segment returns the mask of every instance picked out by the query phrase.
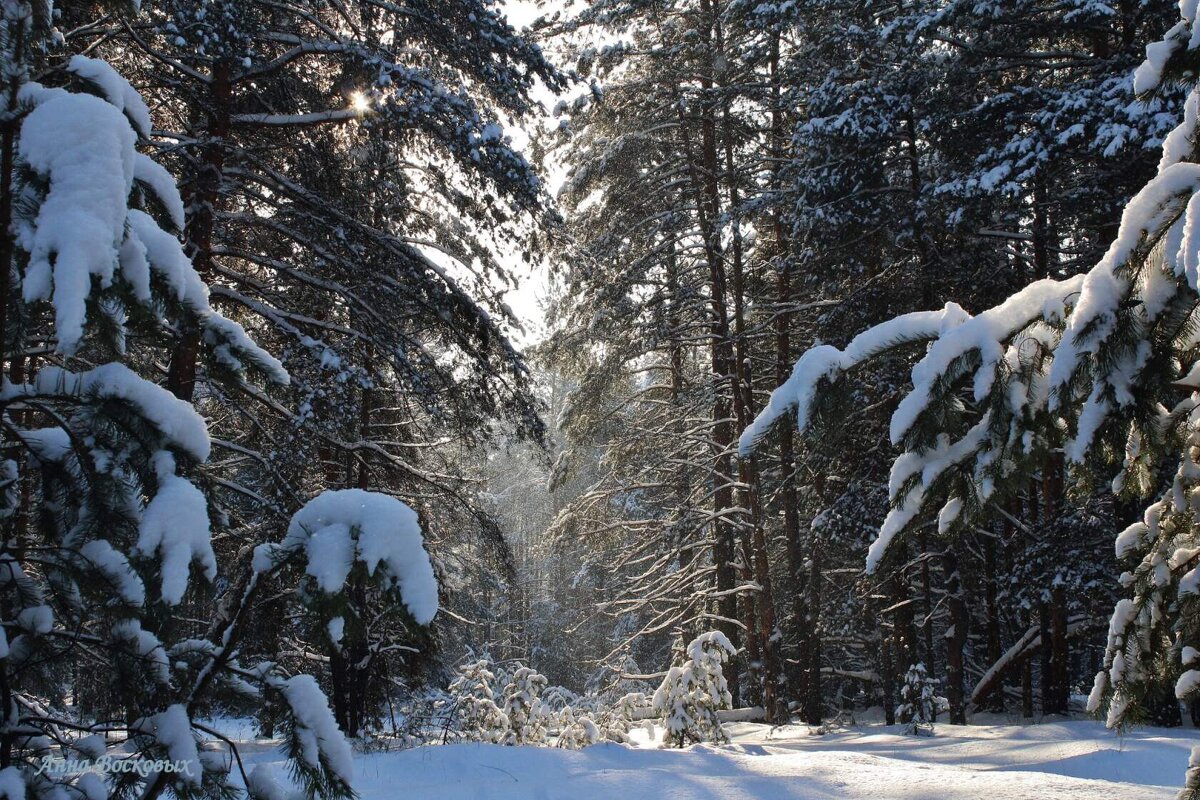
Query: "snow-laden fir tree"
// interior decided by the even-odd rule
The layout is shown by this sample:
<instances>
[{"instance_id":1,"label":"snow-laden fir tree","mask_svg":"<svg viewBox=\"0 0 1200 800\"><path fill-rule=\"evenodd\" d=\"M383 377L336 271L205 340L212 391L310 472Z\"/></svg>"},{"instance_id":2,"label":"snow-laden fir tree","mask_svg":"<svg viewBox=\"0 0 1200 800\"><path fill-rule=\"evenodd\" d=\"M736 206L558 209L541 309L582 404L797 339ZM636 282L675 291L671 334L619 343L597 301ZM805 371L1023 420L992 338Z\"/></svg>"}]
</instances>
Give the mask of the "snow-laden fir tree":
<instances>
[{"instance_id":1,"label":"snow-laden fir tree","mask_svg":"<svg viewBox=\"0 0 1200 800\"><path fill-rule=\"evenodd\" d=\"M0 496L0 644L0 757L8 796L55 798L79 791L90 797L229 797L233 762L193 720L214 707L271 701L281 710L292 776L308 797L350 797L351 753L314 678L283 673L271 663L239 664L238 646L250 604L276 564L237 568L211 622L199 623L176 613L184 598L209 592L220 571L211 540L216 516L204 492L203 466L212 448L205 421L191 406L125 364L130 347L166 354L174 335L188 327L198 330L211 379L237 385L256 375L284 385L289 375L241 329L209 306L209 292L177 237L184 223L184 207L171 175L138 149L151 135L150 113L138 93L108 63L76 54L55 77L65 85L47 86L29 79L28 59L52 42L50 3L0 4L0 45L6 90L14 170L0 175L5 221L0 308L16 312L22 325L47 330L49 346L39 369L9 340L0 343L11 366L21 361L20 380L5 380L2 390L4 491ZM45 755L119 754L181 762L181 771L113 774L107 787L34 766ZM397 577L406 600L413 591L436 609L436 586L411 580L413 571L430 570L418 534ZM241 776L253 793L272 794L269 781Z\"/></svg>"},{"instance_id":2,"label":"snow-laden fir tree","mask_svg":"<svg viewBox=\"0 0 1200 800\"><path fill-rule=\"evenodd\" d=\"M600 728L589 713L577 713L570 705L561 710L558 715L558 725L560 732L555 742L556 747L568 749L581 749L601 741L603 737Z\"/></svg>"},{"instance_id":3,"label":"snow-laden fir tree","mask_svg":"<svg viewBox=\"0 0 1200 800\"><path fill-rule=\"evenodd\" d=\"M504 743L512 745L541 744L546 740L547 713L540 696L547 686L547 679L533 668L522 666L518 666L503 689L503 712L509 723L509 728L503 739Z\"/></svg>"},{"instance_id":4,"label":"snow-laden fir tree","mask_svg":"<svg viewBox=\"0 0 1200 800\"><path fill-rule=\"evenodd\" d=\"M932 735L937 712L936 681L931 679L923 663L918 662L910 667L906 674L901 690L901 703L897 711L897 716L906 726L906 732L912 735Z\"/></svg>"},{"instance_id":5,"label":"snow-laden fir tree","mask_svg":"<svg viewBox=\"0 0 1200 800\"><path fill-rule=\"evenodd\" d=\"M394 497L358 489L328 490L307 503L293 517L282 543L260 545L255 552L255 570L264 571L292 564L298 574L296 597L307 623L309 641L323 641L344 658L332 661L334 715L347 734L362 736L368 723L362 709L369 709L367 679L341 680L335 670L346 660L354 661L358 675L372 676L371 663L387 648L408 645L380 638L394 616L400 620L400 630L415 632L432 621L438 609L438 588L416 512Z\"/></svg>"},{"instance_id":6,"label":"snow-laden fir tree","mask_svg":"<svg viewBox=\"0 0 1200 800\"><path fill-rule=\"evenodd\" d=\"M489 659L483 658L460 665L448 688L453 704L453 713L458 722L458 729L464 738L474 741L502 743L510 728L508 717L496 702L495 679Z\"/></svg>"},{"instance_id":7,"label":"snow-laden fir tree","mask_svg":"<svg viewBox=\"0 0 1200 800\"><path fill-rule=\"evenodd\" d=\"M604 738L610 741L628 743L630 739L629 733L638 723L640 712L651 710L651 699L642 692L627 692L614 703L604 708L596 719L602 730Z\"/></svg>"},{"instance_id":8,"label":"snow-laden fir tree","mask_svg":"<svg viewBox=\"0 0 1200 800\"><path fill-rule=\"evenodd\" d=\"M671 667L653 697L651 706L664 722L664 745L681 747L694 742L724 742L728 740L717 715L718 710L731 708L732 700L723 671L724 665L737 651L721 631L712 631L699 636L687 645L684 663Z\"/></svg>"},{"instance_id":9,"label":"snow-laden fir tree","mask_svg":"<svg viewBox=\"0 0 1200 800\"><path fill-rule=\"evenodd\" d=\"M1196 0L1183 0L1181 21L1147 51L1148 58L1135 74L1135 89L1143 95L1177 83L1190 88L1183 119L1164 141L1157 173L1126 205L1117 235L1103 258L1084 275L1039 279L995 306L972 315L956 304L897 317L862 333L842 349L824 344L806 351L758 419L742 434L741 449L748 453L776 420L793 411L800 430L843 410L834 389L843 375L896 348L923 345L924 353L912 370L912 386L891 416L890 439L904 450L891 469L891 508L868 555L867 571L875 571L893 541L934 516L939 534L946 536L977 522L1036 475L1053 453L1064 454L1072 486L1085 491L1110 478L1114 493L1145 508L1141 518L1115 538L1116 556L1129 566L1118 579L1128 595L1118 602L1110 621L1104 669L1097 674L1088 708L1107 708L1107 725L1118 728L1139 720L1146 699L1164 679L1177 679L1175 694L1185 701L1200 691L1200 670L1193 660L1200 633L1200 526L1197 519L1200 473L1200 345L1195 314L1200 284L1200 90L1196 86L1200 54ZM1186 797L1200 796L1196 770L1189 770Z\"/></svg>"}]
</instances>

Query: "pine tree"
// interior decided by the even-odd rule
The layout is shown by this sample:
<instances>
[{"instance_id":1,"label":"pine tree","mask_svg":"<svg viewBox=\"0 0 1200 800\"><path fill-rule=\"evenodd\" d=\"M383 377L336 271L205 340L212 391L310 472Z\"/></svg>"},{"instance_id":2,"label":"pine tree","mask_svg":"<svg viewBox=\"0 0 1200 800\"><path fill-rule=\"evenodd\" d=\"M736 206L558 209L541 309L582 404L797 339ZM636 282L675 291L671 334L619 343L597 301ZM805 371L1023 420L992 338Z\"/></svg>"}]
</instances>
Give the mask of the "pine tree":
<instances>
[{"instance_id":1,"label":"pine tree","mask_svg":"<svg viewBox=\"0 0 1200 800\"><path fill-rule=\"evenodd\" d=\"M693 742L724 742L728 740L716 712L731 707L732 699L724 673L724 665L735 652L735 648L719 630L697 636L686 648L684 664L671 667L653 697L651 707L661 716L665 728L664 745L682 747Z\"/></svg>"},{"instance_id":2,"label":"pine tree","mask_svg":"<svg viewBox=\"0 0 1200 800\"><path fill-rule=\"evenodd\" d=\"M589 714L576 715L571 707L567 706L559 715L559 723L560 733L555 742L555 747L570 749L581 749L601 741L601 730Z\"/></svg>"},{"instance_id":3,"label":"pine tree","mask_svg":"<svg viewBox=\"0 0 1200 800\"><path fill-rule=\"evenodd\" d=\"M936 682L930 678L924 664L918 662L908 669L901 691L901 704L897 711L897 717L906 724L906 732L911 735L933 735L936 720L937 704L935 692Z\"/></svg>"},{"instance_id":4,"label":"pine tree","mask_svg":"<svg viewBox=\"0 0 1200 800\"><path fill-rule=\"evenodd\" d=\"M69 59L61 76L69 85L54 88L29 79L30 67L51 40L46 6L6 4L0 29L9 116L4 141L3 206L13 225L3 228L5 291L0 303L21 325L1 325L3 349L20 381L5 381L3 554L4 637L0 704L7 719L0 740L7 785L19 784L27 798L60 796L72 776L36 771L34 761L42 755L75 751L99 758L119 743L125 754L182 762L183 771L114 775L108 793L116 797L226 797L232 763L202 756L210 735L193 720L215 706L272 701L280 708L294 777L309 796L351 797L351 753L314 678L283 673L270 662L243 665L238 648L255 594L279 565L258 559L231 576L233 586L207 625L177 613L182 602L208 592L220 572L211 531L223 521L208 497L205 463L213 449L205 420L189 405L131 367L154 363L148 353L165 353L179 330L198 330L211 379L248 388L256 375L286 385L289 374L238 325L211 308L208 289L177 237L185 222L184 207L171 174L139 150L151 136L150 113L138 93L106 62L77 54ZM406 551L396 587L407 603L418 594L436 610L436 588L427 556ZM45 364L25 359L26 340L12 333L47 331ZM252 793L270 794L268 783L242 775ZM424 564L424 582L410 578Z\"/></svg>"},{"instance_id":5,"label":"pine tree","mask_svg":"<svg viewBox=\"0 0 1200 800\"><path fill-rule=\"evenodd\" d=\"M1130 568L1118 579L1127 596L1117 602L1109 626L1105 668L1097 675L1088 708L1106 707L1110 727L1132 724L1154 703L1163 681L1176 679L1176 696L1188 700L1197 686L1196 671L1184 669L1196 628L1193 611L1195 515L1187 499L1196 478L1192 410L1196 403L1194 320L1197 249L1193 234L1197 187L1195 139L1200 94L1195 87L1195 54L1186 45L1197 25L1195 3L1180 6L1185 18L1153 46L1135 76L1134 88L1144 95L1178 84L1190 89L1183 120L1165 139L1157 173L1127 204L1116 236L1102 258L1083 275L1037 279L999 304L973 315L951 302L939 311L913 312L867 330L842 349L826 345L808 350L758 421L743 434L742 447L750 449L773 421L794 410L800 430L833 412L838 379L884 352L922 342L927 348L912 370L912 384L891 416L891 441L905 450L893 464L890 483L891 508L868 555L867 571L875 571L902 536L932 517L944 536L980 523L1038 475L1049 456L1061 451L1067 465L1067 479L1079 492L1093 492L1104 480L1122 500L1144 506L1143 517L1117 536L1116 553ZM1157 476L1174 474L1165 489Z\"/></svg>"},{"instance_id":6,"label":"pine tree","mask_svg":"<svg viewBox=\"0 0 1200 800\"><path fill-rule=\"evenodd\" d=\"M510 727L508 717L496 703L495 680L489 659L481 659L458 666L456 678L449 684L449 691L454 703L454 714L459 720L459 729L464 737L470 740L494 743L502 743Z\"/></svg>"},{"instance_id":7,"label":"pine tree","mask_svg":"<svg viewBox=\"0 0 1200 800\"><path fill-rule=\"evenodd\" d=\"M505 744L514 745L539 744L545 742L547 715L541 696L547 685L547 679L531 667L518 666L503 689L503 711L509 722L509 729L503 740Z\"/></svg>"},{"instance_id":8,"label":"pine tree","mask_svg":"<svg viewBox=\"0 0 1200 800\"><path fill-rule=\"evenodd\" d=\"M305 567L299 578L298 600L305 618L307 641L325 641L332 650L332 701L336 723L351 736L363 735L382 701L378 694L379 677L377 659L391 647L406 647L410 637L398 636L399 642L384 638L390 631L389 620L398 616L403 629L413 632L431 622L438 608L438 586L424 545L422 531L415 511L395 498L358 489L324 491L295 514L281 543L261 545L255 552L256 568L280 570L286 564Z\"/></svg>"}]
</instances>

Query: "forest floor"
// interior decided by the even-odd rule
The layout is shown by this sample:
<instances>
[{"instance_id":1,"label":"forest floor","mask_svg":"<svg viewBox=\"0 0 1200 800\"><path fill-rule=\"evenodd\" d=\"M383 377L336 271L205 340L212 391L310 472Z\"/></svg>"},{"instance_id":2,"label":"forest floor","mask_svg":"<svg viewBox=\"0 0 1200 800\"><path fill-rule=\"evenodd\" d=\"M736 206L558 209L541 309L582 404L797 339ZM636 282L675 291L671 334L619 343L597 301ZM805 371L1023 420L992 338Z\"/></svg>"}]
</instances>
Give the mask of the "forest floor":
<instances>
[{"instance_id":1,"label":"forest floor","mask_svg":"<svg viewBox=\"0 0 1200 800\"><path fill-rule=\"evenodd\" d=\"M456 744L357 755L355 788L362 800L796 800L1034 800L1069 798L1096 800L1166 800L1175 796L1182 781L1191 748L1200 743L1200 730L1142 728L1120 738L1096 722L1080 720L1024 725L982 717L966 728L938 724L934 737L906 737L900 728L869 723L816 736L802 726L771 727L752 723L726 724L733 743L723 746L695 746L682 750L661 750L645 731L635 731L636 747L603 743L578 751L539 747ZM285 779L281 756L266 742L247 741L244 753L247 765L270 763L278 778Z\"/></svg>"}]
</instances>

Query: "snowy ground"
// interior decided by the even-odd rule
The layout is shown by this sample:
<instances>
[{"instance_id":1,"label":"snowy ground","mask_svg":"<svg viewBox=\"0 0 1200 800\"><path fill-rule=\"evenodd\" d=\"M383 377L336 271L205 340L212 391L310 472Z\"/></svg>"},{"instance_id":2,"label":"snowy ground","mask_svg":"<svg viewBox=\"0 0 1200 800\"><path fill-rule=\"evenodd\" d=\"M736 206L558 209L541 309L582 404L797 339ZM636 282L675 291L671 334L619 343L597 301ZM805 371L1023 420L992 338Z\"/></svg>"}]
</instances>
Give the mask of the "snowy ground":
<instances>
[{"instance_id":1,"label":"snowy ground","mask_svg":"<svg viewBox=\"0 0 1200 800\"><path fill-rule=\"evenodd\" d=\"M753 723L727 724L734 743L723 747L698 746L682 751L656 749L643 733L638 748L604 743L581 751L471 744L424 747L406 751L365 754L356 757L356 787L362 800L592 800L774 800L785 798L804 800L1039 800L1043 798L1087 798L1091 800L1166 800L1175 796L1192 746L1200 743L1200 731L1143 729L1120 739L1093 721L1072 721L1037 725L995 724L958 728L941 724L933 738L913 738L881 725L868 725L822 736L810 736L804 727L771 728ZM281 780L285 774L276 751L265 743L250 741L243 750L248 765L270 763Z\"/></svg>"}]
</instances>

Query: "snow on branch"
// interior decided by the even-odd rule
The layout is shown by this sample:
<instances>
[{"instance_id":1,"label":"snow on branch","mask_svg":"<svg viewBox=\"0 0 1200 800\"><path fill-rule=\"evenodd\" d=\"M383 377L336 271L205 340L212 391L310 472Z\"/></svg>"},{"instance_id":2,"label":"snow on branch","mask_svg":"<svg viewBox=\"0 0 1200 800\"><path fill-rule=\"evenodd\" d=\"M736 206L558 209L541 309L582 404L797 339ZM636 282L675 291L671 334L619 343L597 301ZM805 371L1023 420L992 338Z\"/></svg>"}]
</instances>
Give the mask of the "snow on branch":
<instances>
[{"instance_id":1,"label":"snow on branch","mask_svg":"<svg viewBox=\"0 0 1200 800\"><path fill-rule=\"evenodd\" d=\"M78 350L84 336L89 303L123 284L135 300L157 316L161 314L156 298L196 318L219 363L240 374L246 361L276 383L287 383L288 375L280 362L255 344L240 325L219 315L210 305L208 290L175 236L163 229L151 214L131 205L135 182L153 194L177 230L184 225L183 203L171 174L135 149L139 133L149 135L149 117L144 104L133 88L106 63L76 56L69 68L99 88L107 99L27 83L20 89L20 100L35 106L22 123L18 147L19 158L32 174L30 193L41 196L35 217L16 223L17 243L29 256L21 288L25 302L49 301L54 309L58 352L69 355ZM167 297L153 296L159 282L165 287Z\"/></svg>"},{"instance_id":2,"label":"snow on branch","mask_svg":"<svg viewBox=\"0 0 1200 800\"><path fill-rule=\"evenodd\" d=\"M794 408L796 412L798 430L804 431L811 420L811 411L821 381L834 382L844 372L885 351L903 344L934 339L945 331L963 324L971 317L956 303L948 303L941 311L909 313L884 322L856 336L843 351L829 345L818 345L805 352L794 367L791 376L772 393L767 404L740 436L739 449L741 456L749 455L775 422Z\"/></svg>"},{"instance_id":3,"label":"snow on branch","mask_svg":"<svg viewBox=\"0 0 1200 800\"><path fill-rule=\"evenodd\" d=\"M943 329L926 354L912 369L913 390L902 399L891 420L890 433L892 444L899 444L916 423L919 415L929 408L938 382L943 381L957 361L971 353L977 354L981 363L974 370L973 395L976 402L982 401L992 389L998 364L1005 356L1008 343L1014 335L1039 320L1051 321L1064 318L1068 298L1079 291L1082 278L1075 277L1060 281L1048 279L1036 281L998 305L952 328Z\"/></svg>"},{"instance_id":4,"label":"snow on branch","mask_svg":"<svg viewBox=\"0 0 1200 800\"><path fill-rule=\"evenodd\" d=\"M150 137L152 126L149 109L137 90L107 62L76 54L70 59L67 66L67 70L99 89L108 103L124 114L139 136L146 138Z\"/></svg>"},{"instance_id":5,"label":"snow on branch","mask_svg":"<svg viewBox=\"0 0 1200 800\"><path fill-rule=\"evenodd\" d=\"M11 384L6 381L0 393L0 402L45 398L85 398L120 400L133 406L141 417L153 424L167 443L200 462L207 460L211 446L205 421L191 404L177 398L167 390L142 378L124 365L113 362L78 374L57 367L43 367L31 384Z\"/></svg>"},{"instance_id":6,"label":"snow on branch","mask_svg":"<svg viewBox=\"0 0 1200 800\"><path fill-rule=\"evenodd\" d=\"M398 589L405 606L418 624L425 625L432 621L438 610L438 589L435 575L424 542L417 514L409 506L389 496L358 489L326 491L309 502L293 517L282 543L260 545L255 549L254 570L259 573L267 571L294 555L302 557L306 563L305 570L317 590L328 595L341 592L355 564L363 564L369 576L378 574L387 587Z\"/></svg>"}]
</instances>

